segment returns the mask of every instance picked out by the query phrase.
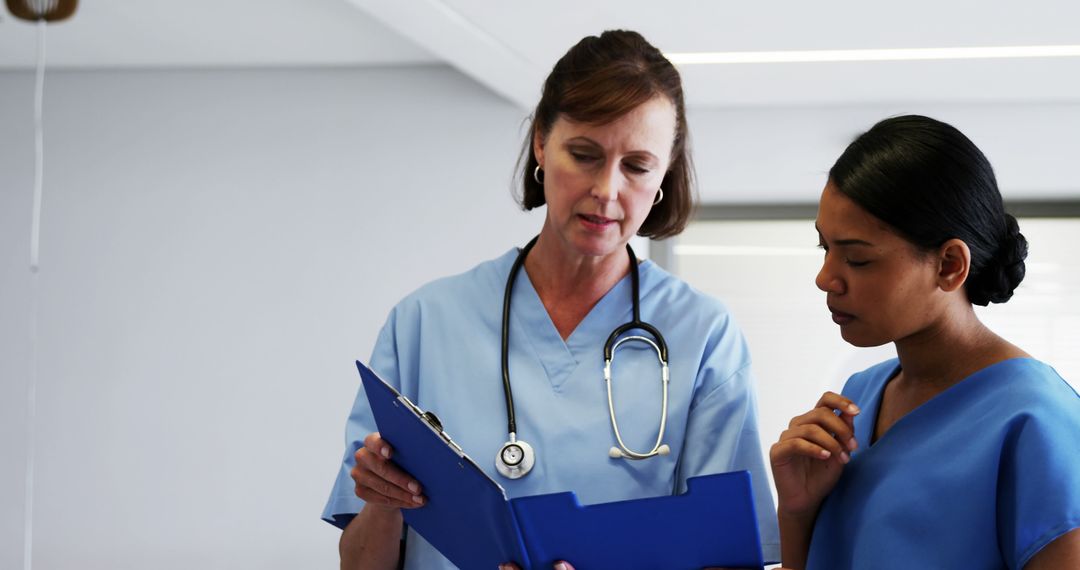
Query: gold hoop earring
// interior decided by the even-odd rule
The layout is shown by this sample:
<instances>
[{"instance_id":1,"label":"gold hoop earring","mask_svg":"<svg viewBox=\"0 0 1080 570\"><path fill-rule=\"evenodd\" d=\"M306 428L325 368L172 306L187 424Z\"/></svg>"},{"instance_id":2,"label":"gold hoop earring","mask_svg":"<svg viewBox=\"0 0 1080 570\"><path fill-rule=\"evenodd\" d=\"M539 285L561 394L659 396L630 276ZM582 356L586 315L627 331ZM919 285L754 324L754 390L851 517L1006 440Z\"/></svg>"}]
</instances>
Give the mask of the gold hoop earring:
<instances>
[{"instance_id":1,"label":"gold hoop earring","mask_svg":"<svg viewBox=\"0 0 1080 570\"><path fill-rule=\"evenodd\" d=\"M541 179L541 175L543 172L539 164L535 168L533 173L533 177L537 184L543 185L543 180Z\"/></svg>"},{"instance_id":2,"label":"gold hoop earring","mask_svg":"<svg viewBox=\"0 0 1080 570\"><path fill-rule=\"evenodd\" d=\"M663 190L661 187L658 191L657 195L653 203L654 206L658 204L663 200L664 194Z\"/></svg>"}]
</instances>

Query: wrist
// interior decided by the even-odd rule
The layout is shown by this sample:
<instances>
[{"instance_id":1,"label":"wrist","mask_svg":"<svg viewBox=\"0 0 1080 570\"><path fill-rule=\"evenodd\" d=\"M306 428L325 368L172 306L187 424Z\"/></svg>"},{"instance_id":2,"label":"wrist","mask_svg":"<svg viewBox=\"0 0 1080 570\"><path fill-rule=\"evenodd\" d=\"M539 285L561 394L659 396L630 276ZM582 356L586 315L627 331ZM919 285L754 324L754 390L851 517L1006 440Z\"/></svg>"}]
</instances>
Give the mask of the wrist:
<instances>
[{"instance_id":1,"label":"wrist","mask_svg":"<svg viewBox=\"0 0 1080 570\"><path fill-rule=\"evenodd\" d=\"M396 507L371 503L366 503L361 512L365 519L382 523L394 524L402 522L402 517L401 510Z\"/></svg>"},{"instance_id":2,"label":"wrist","mask_svg":"<svg viewBox=\"0 0 1080 570\"><path fill-rule=\"evenodd\" d=\"M778 504L777 515L779 520L795 524L803 524L808 523L812 525L816 518L821 503L817 503L796 509L787 508L783 503Z\"/></svg>"}]
</instances>

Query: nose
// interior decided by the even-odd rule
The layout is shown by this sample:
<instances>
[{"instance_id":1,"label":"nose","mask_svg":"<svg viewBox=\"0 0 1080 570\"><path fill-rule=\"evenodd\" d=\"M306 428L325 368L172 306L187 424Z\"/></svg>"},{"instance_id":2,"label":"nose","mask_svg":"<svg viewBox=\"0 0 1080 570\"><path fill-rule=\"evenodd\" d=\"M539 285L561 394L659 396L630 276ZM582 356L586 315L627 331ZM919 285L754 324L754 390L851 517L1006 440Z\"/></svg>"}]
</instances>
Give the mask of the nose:
<instances>
[{"instance_id":1,"label":"nose","mask_svg":"<svg viewBox=\"0 0 1080 570\"><path fill-rule=\"evenodd\" d=\"M826 253L825 259L815 279L815 285L822 291L827 293L840 294L845 292L846 286L842 278L834 269L833 264L830 260L828 254Z\"/></svg>"},{"instance_id":2,"label":"nose","mask_svg":"<svg viewBox=\"0 0 1080 570\"><path fill-rule=\"evenodd\" d=\"M601 202L611 202L618 198L618 197L625 179L619 169L617 164L610 164L599 170L596 175L591 194L595 199Z\"/></svg>"}]
</instances>

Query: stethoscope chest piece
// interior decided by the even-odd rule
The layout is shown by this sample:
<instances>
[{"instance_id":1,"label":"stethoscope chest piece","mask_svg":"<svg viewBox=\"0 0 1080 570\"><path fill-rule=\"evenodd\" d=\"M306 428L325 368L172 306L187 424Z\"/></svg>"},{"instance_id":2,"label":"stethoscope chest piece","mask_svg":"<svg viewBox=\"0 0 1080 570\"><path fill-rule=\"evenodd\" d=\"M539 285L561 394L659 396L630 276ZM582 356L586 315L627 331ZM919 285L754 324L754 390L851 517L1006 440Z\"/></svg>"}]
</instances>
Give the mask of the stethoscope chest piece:
<instances>
[{"instance_id":1,"label":"stethoscope chest piece","mask_svg":"<svg viewBox=\"0 0 1080 570\"><path fill-rule=\"evenodd\" d=\"M495 464L497 471L502 475L510 479L518 479L527 474L535 464L535 454L533 448L526 442L515 439L515 434L510 433L510 440L503 444L496 457Z\"/></svg>"}]
</instances>

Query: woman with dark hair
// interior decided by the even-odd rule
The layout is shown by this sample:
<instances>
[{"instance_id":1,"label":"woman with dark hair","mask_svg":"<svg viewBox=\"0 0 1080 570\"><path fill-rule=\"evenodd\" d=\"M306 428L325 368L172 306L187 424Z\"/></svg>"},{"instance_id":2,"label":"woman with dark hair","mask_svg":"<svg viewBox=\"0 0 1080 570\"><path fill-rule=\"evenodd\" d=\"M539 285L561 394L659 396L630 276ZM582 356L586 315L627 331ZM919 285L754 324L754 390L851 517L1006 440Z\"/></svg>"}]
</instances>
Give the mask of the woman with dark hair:
<instances>
[{"instance_id":1,"label":"woman with dark hair","mask_svg":"<svg viewBox=\"0 0 1080 570\"><path fill-rule=\"evenodd\" d=\"M820 201L816 225L825 260L816 280L844 340L856 346L895 345L898 357L851 376L841 394L825 393L811 412L794 418L770 453L777 491L784 567L795 569L908 568L1080 568L1080 397L1054 370L982 325L971 306L1006 302L1024 277L1027 243L1014 217L1005 212L990 163L972 142L952 126L920 115L886 119L853 141L832 168Z\"/></svg>"},{"instance_id":2,"label":"woman with dark hair","mask_svg":"<svg viewBox=\"0 0 1080 570\"><path fill-rule=\"evenodd\" d=\"M543 225L534 241L460 275L435 281L406 297L393 310L378 339L369 364L376 373L423 409L436 410L446 431L513 497L571 491L585 504L682 493L689 477L744 469L751 472L766 560L779 556L775 513L758 437L754 385L746 343L727 308L647 261L638 262L627 242L636 234L656 238L676 235L686 226L693 204L692 168L680 75L662 53L633 31L611 31L581 40L560 59L545 82L520 159L524 209L547 205ZM347 424L345 455L322 518L344 530L340 544L342 568L452 568L449 562L411 529L399 554L403 508L424 508L424 484L394 466L391 446L380 437L362 390ZM605 389L605 346L610 335L619 341L611 375L612 395ZM633 320L636 326L626 331L619 326Z\"/></svg>"}]
</instances>

